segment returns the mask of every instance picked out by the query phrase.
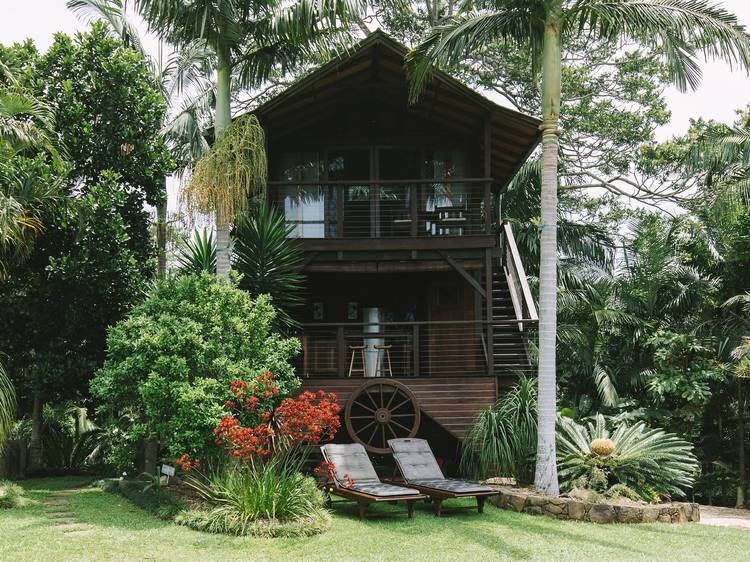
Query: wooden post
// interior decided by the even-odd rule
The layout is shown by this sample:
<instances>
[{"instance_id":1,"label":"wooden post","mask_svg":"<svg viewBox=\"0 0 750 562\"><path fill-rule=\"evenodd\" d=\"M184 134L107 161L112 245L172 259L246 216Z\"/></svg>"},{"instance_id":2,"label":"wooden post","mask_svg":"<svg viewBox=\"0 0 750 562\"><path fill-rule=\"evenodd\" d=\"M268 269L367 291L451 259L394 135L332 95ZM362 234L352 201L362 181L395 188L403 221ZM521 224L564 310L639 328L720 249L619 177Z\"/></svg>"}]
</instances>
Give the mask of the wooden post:
<instances>
[{"instance_id":1,"label":"wooden post","mask_svg":"<svg viewBox=\"0 0 750 562\"><path fill-rule=\"evenodd\" d=\"M485 300L486 306L486 317L487 323L486 327L487 341L487 373L490 377L494 375L494 344L492 320L493 320L493 312L492 269L492 250L488 247L485 251L485 274L486 296Z\"/></svg>"},{"instance_id":2,"label":"wooden post","mask_svg":"<svg viewBox=\"0 0 750 562\"><path fill-rule=\"evenodd\" d=\"M411 221L410 230L410 234L413 238L418 235L418 207L417 192L420 186L417 184L415 184L410 187L410 215Z\"/></svg>"},{"instance_id":3,"label":"wooden post","mask_svg":"<svg viewBox=\"0 0 750 562\"><path fill-rule=\"evenodd\" d=\"M418 324L414 324L412 337L413 339L412 343L413 367L413 376L419 376L420 367L419 346L420 330Z\"/></svg>"},{"instance_id":4,"label":"wooden post","mask_svg":"<svg viewBox=\"0 0 750 562\"><path fill-rule=\"evenodd\" d=\"M485 234L490 234L492 227L491 192L492 184L491 177L491 128L490 115L488 114L484 120L484 175L487 180L484 187L484 215L485 223L484 230Z\"/></svg>"},{"instance_id":5,"label":"wooden post","mask_svg":"<svg viewBox=\"0 0 750 562\"><path fill-rule=\"evenodd\" d=\"M346 347L344 333L344 326L337 326L337 351L338 377L344 377L347 369L346 366Z\"/></svg>"},{"instance_id":6,"label":"wooden post","mask_svg":"<svg viewBox=\"0 0 750 562\"><path fill-rule=\"evenodd\" d=\"M345 188L342 184L338 186L336 186L337 194L336 210L337 218L337 238L344 238L344 218L345 192Z\"/></svg>"}]
</instances>

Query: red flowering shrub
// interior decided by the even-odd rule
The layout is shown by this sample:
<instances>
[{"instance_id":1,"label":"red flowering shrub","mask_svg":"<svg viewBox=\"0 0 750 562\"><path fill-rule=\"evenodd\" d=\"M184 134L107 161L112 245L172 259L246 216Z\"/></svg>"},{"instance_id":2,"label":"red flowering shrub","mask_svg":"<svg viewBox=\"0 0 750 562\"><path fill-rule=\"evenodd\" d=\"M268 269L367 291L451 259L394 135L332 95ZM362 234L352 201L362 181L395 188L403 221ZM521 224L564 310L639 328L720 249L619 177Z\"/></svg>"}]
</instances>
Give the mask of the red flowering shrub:
<instances>
[{"instance_id":1,"label":"red flowering shrub","mask_svg":"<svg viewBox=\"0 0 750 562\"><path fill-rule=\"evenodd\" d=\"M322 478L324 482L335 480L336 476L336 472L335 467L333 463L329 461L323 461L321 464L314 468L313 472L318 476Z\"/></svg>"},{"instance_id":2,"label":"red flowering shrub","mask_svg":"<svg viewBox=\"0 0 750 562\"><path fill-rule=\"evenodd\" d=\"M324 439L332 439L340 426L339 414L340 408L335 395L319 391L317 395L306 390L298 399L286 398L278 406L279 389L274 383L272 374L266 370L252 386L242 380L233 380L230 385L230 397L223 406L230 412L224 416L214 430L216 444L227 450L230 456L249 461L256 457L268 457L283 443L291 447L301 444L316 445Z\"/></svg>"},{"instance_id":3,"label":"red flowering shrub","mask_svg":"<svg viewBox=\"0 0 750 562\"><path fill-rule=\"evenodd\" d=\"M191 460L189 455L190 454L186 453L176 459L175 464L179 467L185 472L188 472L192 469L199 469L201 465L200 459L198 458Z\"/></svg>"}]
</instances>

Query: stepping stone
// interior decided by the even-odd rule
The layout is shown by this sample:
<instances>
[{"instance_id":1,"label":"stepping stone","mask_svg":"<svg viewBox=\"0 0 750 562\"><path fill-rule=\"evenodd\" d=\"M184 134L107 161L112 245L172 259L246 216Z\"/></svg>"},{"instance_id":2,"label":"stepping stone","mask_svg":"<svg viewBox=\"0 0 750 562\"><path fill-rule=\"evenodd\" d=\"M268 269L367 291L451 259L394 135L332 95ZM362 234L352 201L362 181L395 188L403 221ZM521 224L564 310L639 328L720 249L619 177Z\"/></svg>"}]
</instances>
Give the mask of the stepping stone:
<instances>
[{"instance_id":1,"label":"stepping stone","mask_svg":"<svg viewBox=\"0 0 750 562\"><path fill-rule=\"evenodd\" d=\"M54 520L55 526L57 528L61 528L66 525L75 526L80 526L84 524L74 518L59 518Z\"/></svg>"},{"instance_id":2,"label":"stepping stone","mask_svg":"<svg viewBox=\"0 0 750 562\"><path fill-rule=\"evenodd\" d=\"M89 527L85 524L80 522L71 521L71 522L56 524L54 528L62 530L68 529L77 530L83 528L87 529Z\"/></svg>"},{"instance_id":3,"label":"stepping stone","mask_svg":"<svg viewBox=\"0 0 750 562\"><path fill-rule=\"evenodd\" d=\"M57 511L55 512L49 512L48 511L47 516L51 518L69 518L74 517L77 515L75 513L67 511Z\"/></svg>"},{"instance_id":4,"label":"stepping stone","mask_svg":"<svg viewBox=\"0 0 750 562\"><path fill-rule=\"evenodd\" d=\"M72 531L64 533L64 536L68 537L69 536L89 536L94 534L96 530L90 529L84 529L86 530L82 530Z\"/></svg>"}]
</instances>

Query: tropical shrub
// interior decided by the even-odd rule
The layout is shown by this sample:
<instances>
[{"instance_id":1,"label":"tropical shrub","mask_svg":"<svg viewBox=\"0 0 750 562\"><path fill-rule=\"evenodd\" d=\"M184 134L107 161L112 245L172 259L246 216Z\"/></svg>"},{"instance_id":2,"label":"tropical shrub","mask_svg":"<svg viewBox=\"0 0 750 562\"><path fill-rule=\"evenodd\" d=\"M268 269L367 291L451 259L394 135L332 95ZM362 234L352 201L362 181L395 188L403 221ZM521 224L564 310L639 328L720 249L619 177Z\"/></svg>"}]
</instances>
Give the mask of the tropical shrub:
<instances>
[{"instance_id":1,"label":"tropical shrub","mask_svg":"<svg viewBox=\"0 0 750 562\"><path fill-rule=\"evenodd\" d=\"M326 528L328 513L323 509L324 499L312 478L304 476L302 472L312 447L327 439L333 439L340 425L340 407L334 395L320 391L316 394L306 391L297 398L283 398L271 372L266 372L252 384L240 379L232 381L229 388L230 397L224 404L225 413L214 430L215 444L226 452L226 460L210 467L207 475L191 473L185 480L208 502L209 508L180 516L179 522L207 531L242 535L249 534L270 536L312 534ZM200 466L200 461L185 454L178 459L178 466L187 471Z\"/></svg>"},{"instance_id":2,"label":"tropical shrub","mask_svg":"<svg viewBox=\"0 0 750 562\"><path fill-rule=\"evenodd\" d=\"M69 403L65 403L54 406L45 405L42 416L44 431L44 450L46 466L71 470L80 469L96 460L103 444L103 432L88 418L86 409Z\"/></svg>"},{"instance_id":3,"label":"tropical shrub","mask_svg":"<svg viewBox=\"0 0 750 562\"><path fill-rule=\"evenodd\" d=\"M9 435L14 425L15 420L16 398L14 386L7 375L4 365L0 361L0 451L1 453L5 441Z\"/></svg>"},{"instance_id":4,"label":"tropical shrub","mask_svg":"<svg viewBox=\"0 0 750 562\"><path fill-rule=\"evenodd\" d=\"M133 445L140 438L151 439L161 436L168 457L176 458L185 453L203 459L217 455L213 432L224 412L228 385L235 379L253 380L267 369L273 370L281 397L288 395L300 384L288 361L298 350L298 340L283 338L271 331L276 314L267 297L252 298L233 283L205 273L165 279L156 284L145 301L134 308L130 316L110 329L107 342L107 360L91 384L92 394L102 402L98 410L108 421L107 431L112 440L110 459L119 469L134 461Z\"/></svg>"},{"instance_id":5,"label":"tropical shrub","mask_svg":"<svg viewBox=\"0 0 750 562\"><path fill-rule=\"evenodd\" d=\"M461 452L460 469L467 476L476 479L482 479L492 475L513 476L523 482L529 482L533 478L534 458L536 447L537 428L536 421L536 394L535 381L522 376L518 383L498 400L494 407L481 411L465 438Z\"/></svg>"},{"instance_id":6,"label":"tropical shrub","mask_svg":"<svg viewBox=\"0 0 750 562\"><path fill-rule=\"evenodd\" d=\"M178 269L181 273L188 274L194 274L203 272L212 273L216 273L216 267L217 251L214 239L213 233L209 233L205 228L201 231L195 230L193 239L184 239L177 258L178 265Z\"/></svg>"},{"instance_id":7,"label":"tropical shrub","mask_svg":"<svg viewBox=\"0 0 750 562\"><path fill-rule=\"evenodd\" d=\"M567 417L558 416L557 438L559 473L562 489L568 491L581 488L592 490L610 497L635 495L647 501L656 501L674 496L683 497L685 489L692 486L698 467L698 463L689 443L661 429L650 429L642 421L632 425L621 423L610 432L604 417L599 413L593 421L582 425Z\"/></svg>"},{"instance_id":8,"label":"tropical shrub","mask_svg":"<svg viewBox=\"0 0 750 562\"><path fill-rule=\"evenodd\" d=\"M259 202L246 213L238 217L233 233L233 267L242 274L240 287L255 297L262 294L268 294L278 311L280 324L284 326L293 326L294 322L288 311L302 304L303 277L299 272L303 259L303 252L298 239L293 236L293 227L286 224L284 217L273 207L264 202Z\"/></svg>"}]
</instances>

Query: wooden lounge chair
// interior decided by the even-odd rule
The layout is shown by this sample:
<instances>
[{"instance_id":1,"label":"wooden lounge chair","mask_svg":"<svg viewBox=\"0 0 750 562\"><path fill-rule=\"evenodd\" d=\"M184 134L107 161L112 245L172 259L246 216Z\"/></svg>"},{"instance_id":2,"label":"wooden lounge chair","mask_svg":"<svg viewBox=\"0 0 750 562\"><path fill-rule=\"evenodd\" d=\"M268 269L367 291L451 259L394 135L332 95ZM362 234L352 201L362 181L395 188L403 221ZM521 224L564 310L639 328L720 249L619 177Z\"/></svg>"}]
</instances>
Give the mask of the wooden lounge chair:
<instances>
[{"instance_id":1,"label":"wooden lounge chair","mask_svg":"<svg viewBox=\"0 0 750 562\"><path fill-rule=\"evenodd\" d=\"M355 501L357 505L357 512L360 519L364 517L367 506L371 503L385 501L393 503L402 500L406 501L408 518L412 518L415 501L428 497L414 489L381 482L362 444L354 444L327 444L320 447L325 461L332 463L335 469L335 476L328 489L330 493ZM348 480L352 485L347 485Z\"/></svg>"},{"instance_id":2,"label":"wooden lounge chair","mask_svg":"<svg viewBox=\"0 0 750 562\"><path fill-rule=\"evenodd\" d=\"M442 502L447 499L470 497L476 497L478 512L483 513L484 503L488 496L497 495L498 491L488 486L464 480L445 478L427 442L422 439L405 438L388 440L388 442L399 470L407 485L420 491L429 496L433 503L435 515L440 517Z\"/></svg>"}]
</instances>

